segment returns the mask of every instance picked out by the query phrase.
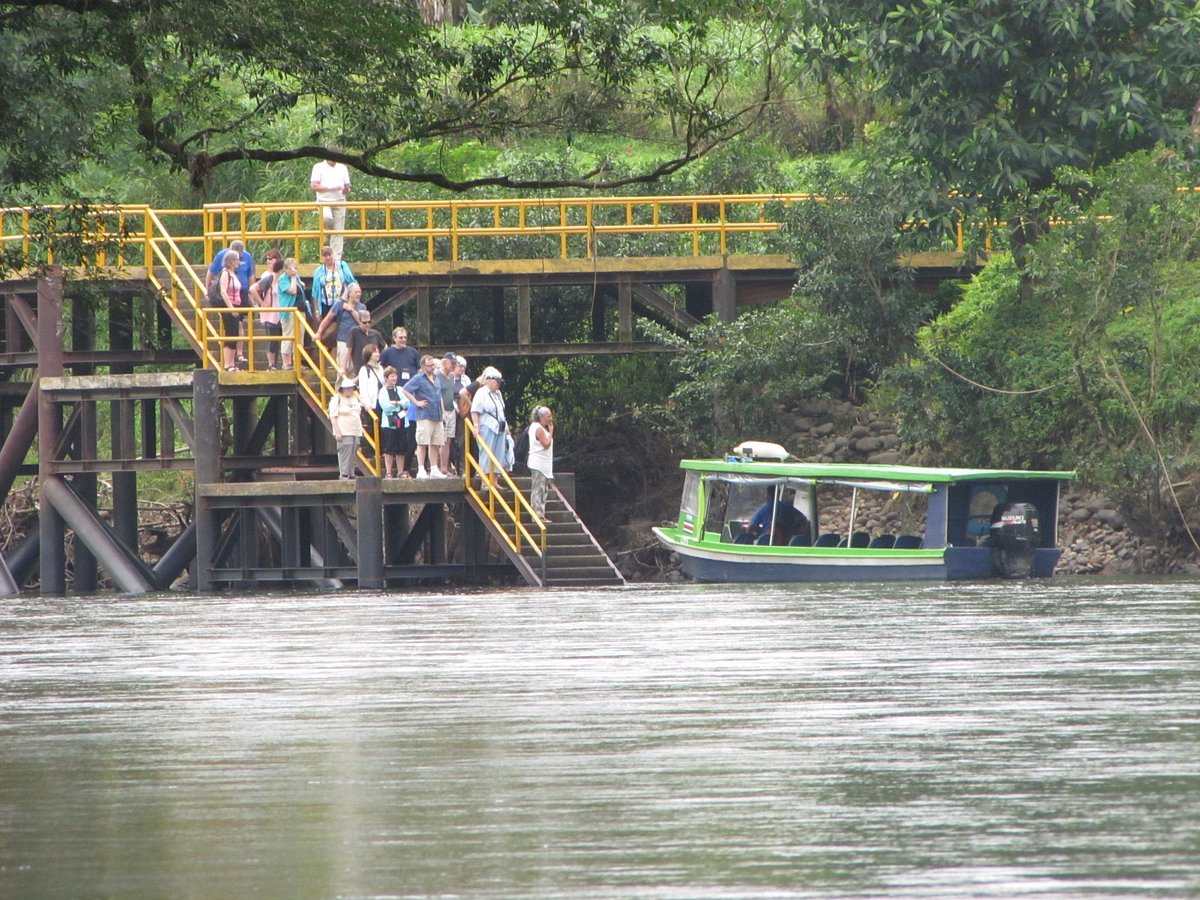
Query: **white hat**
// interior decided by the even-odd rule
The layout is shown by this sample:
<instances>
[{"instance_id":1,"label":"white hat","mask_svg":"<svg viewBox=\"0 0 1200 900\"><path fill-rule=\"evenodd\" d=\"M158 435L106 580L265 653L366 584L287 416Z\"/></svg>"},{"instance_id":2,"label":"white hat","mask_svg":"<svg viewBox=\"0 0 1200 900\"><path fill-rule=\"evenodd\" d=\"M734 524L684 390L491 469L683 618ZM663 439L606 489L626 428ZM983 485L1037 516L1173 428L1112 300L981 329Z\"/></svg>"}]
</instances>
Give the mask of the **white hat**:
<instances>
[{"instance_id":1,"label":"white hat","mask_svg":"<svg viewBox=\"0 0 1200 900\"><path fill-rule=\"evenodd\" d=\"M355 381L346 377L341 383L338 388L342 390L349 389L357 389L357 385Z\"/></svg>"},{"instance_id":2,"label":"white hat","mask_svg":"<svg viewBox=\"0 0 1200 900\"><path fill-rule=\"evenodd\" d=\"M488 379L493 378L503 381L503 378L499 370L492 366L488 366L483 371L478 379L481 384Z\"/></svg>"}]
</instances>

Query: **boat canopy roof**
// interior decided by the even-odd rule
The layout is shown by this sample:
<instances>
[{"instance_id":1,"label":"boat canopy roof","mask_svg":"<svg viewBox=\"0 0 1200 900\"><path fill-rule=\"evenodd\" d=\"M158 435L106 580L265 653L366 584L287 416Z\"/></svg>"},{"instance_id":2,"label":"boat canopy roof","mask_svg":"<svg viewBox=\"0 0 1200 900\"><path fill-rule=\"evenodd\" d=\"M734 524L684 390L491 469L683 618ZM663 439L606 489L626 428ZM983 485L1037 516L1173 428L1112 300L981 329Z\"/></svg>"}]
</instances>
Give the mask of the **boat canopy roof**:
<instances>
[{"instance_id":1,"label":"boat canopy roof","mask_svg":"<svg viewBox=\"0 0 1200 900\"><path fill-rule=\"evenodd\" d=\"M957 468L943 468L872 464L785 462L763 462L715 459L702 460L684 459L679 465L685 470L702 472L708 476L730 481L755 481L767 486L794 480L807 483L820 482L838 482L857 487L885 490L913 490L913 485L931 485L940 483L1014 481L1070 481L1076 478L1075 471L1004 470Z\"/></svg>"},{"instance_id":2,"label":"boat canopy roof","mask_svg":"<svg viewBox=\"0 0 1200 900\"><path fill-rule=\"evenodd\" d=\"M815 478L805 477L754 475L739 471L737 472L704 472L701 477L708 481L721 481L735 484L767 487L781 485L797 488L810 486L817 483L834 484L861 489L894 492L907 492L930 493L934 489L930 482L909 481L903 482L872 479Z\"/></svg>"}]
</instances>

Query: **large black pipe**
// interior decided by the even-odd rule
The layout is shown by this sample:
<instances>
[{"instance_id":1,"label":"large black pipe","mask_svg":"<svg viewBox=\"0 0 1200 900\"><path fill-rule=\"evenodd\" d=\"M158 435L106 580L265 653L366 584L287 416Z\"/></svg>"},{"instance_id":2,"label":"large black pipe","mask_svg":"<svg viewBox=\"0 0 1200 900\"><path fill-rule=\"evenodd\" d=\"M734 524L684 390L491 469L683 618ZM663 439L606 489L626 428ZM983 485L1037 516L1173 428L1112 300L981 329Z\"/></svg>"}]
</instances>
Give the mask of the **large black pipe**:
<instances>
[{"instance_id":1,"label":"large black pipe","mask_svg":"<svg viewBox=\"0 0 1200 900\"><path fill-rule=\"evenodd\" d=\"M380 589L384 588L384 548L383 523L382 479L377 476L363 476L355 481L357 518L357 548L358 588Z\"/></svg>"},{"instance_id":2,"label":"large black pipe","mask_svg":"<svg viewBox=\"0 0 1200 900\"><path fill-rule=\"evenodd\" d=\"M85 543L121 590L130 594L140 594L150 592L154 587L153 575L144 564L136 563L102 522L97 519L89 508L59 476L51 476L43 481L42 487L43 495L52 505L66 523L74 530L76 537Z\"/></svg>"},{"instance_id":3,"label":"large black pipe","mask_svg":"<svg viewBox=\"0 0 1200 900\"><path fill-rule=\"evenodd\" d=\"M19 589L15 579L9 569L2 556L0 556L0 596L14 596L18 593Z\"/></svg>"},{"instance_id":4,"label":"large black pipe","mask_svg":"<svg viewBox=\"0 0 1200 900\"><path fill-rule=\"evenodd\" d=\"M12 429L0 447L0 503L6 499L14 481L38 431L39 415L38 404L40 393L36 382L29 390L13 423Z\"/></svg>"},{"instance_id":5,"label":"large black pipe","mask_svg":"<svg viewBox=\"0 0 1200 900\"><path fill-rule=\"evenodd\" d=\"M196 555L196 525L194 520L177 538L171 546L162 556L152 569L157 589L167 589L193 561Z\"/></svg>"},{"instance_id":6,"label":"large black pipe","mask_svg":"<svg viewBox=\"0 0 1200 900\"><path fill-rule=\"evenodd\" d=\"M25 538L8 557L7 562L10 571L18 587L25 584L37 569L40 555L40 530L34 529L27 534Z\"/></svg>"}]
</instances>

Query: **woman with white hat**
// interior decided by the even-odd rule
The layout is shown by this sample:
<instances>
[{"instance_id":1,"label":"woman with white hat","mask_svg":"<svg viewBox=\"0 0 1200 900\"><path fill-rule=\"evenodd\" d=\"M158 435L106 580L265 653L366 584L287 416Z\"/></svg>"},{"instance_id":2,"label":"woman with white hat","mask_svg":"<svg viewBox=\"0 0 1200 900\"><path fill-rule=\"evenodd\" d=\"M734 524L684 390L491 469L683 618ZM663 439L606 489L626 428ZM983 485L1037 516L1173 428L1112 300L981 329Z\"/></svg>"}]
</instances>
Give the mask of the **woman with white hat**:
<instances>
[{"instance_id":1,"label":"woman with white hat","mask_svg":"<svg viewBox=\"0 0 1200 900\"><path fill-rule=\"evenodd\" d=\"M356 382L347 378L341 382L338 392L331 398L328 410L332 431L336 441L340 479L345 480L355 478L355 459L363 430L361 414L362 405L356 393Z\"/></svg>"},{"instance_id":2,"label":"woman with white hat","mask_svg":"<svg viewBox=\"0 0 1200 900\"><path fill-rule=\"evenodd\" d=\"M505 442L507 427L503 397L500 390L503 380L500 371L488 365L479 378L480 387L476 392L471 404L470 414L480 440L502 464L506 457ZM489 475L492 471L491 460L482 445L479 450L479 464L482 472Z\"/></svg>"}]
</instances>

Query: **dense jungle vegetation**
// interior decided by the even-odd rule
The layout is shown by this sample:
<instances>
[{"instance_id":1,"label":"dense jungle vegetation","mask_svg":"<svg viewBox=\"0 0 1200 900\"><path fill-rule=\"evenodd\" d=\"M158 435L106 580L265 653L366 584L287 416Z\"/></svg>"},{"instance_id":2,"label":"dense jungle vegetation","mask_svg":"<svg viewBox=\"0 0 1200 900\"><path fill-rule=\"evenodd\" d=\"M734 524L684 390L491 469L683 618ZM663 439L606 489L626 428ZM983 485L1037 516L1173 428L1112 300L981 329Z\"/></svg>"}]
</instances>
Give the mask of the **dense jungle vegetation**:
<instances>
[{"instance_id":1,"label":"dense jungle vegetation","mask_svg":"<svg viewBox=\"0 0 1200 900\"><path fill-rule=\"evenodd\" d=\"M1076 468L1143 529L1184 538L1199 525L1200 421L1196 243L1200 228L1193 113L1200 95L1200 10L1194 2L1111 0L952 0L732 3L722 0L481 0L477 3L263 0L251 7L220 0L0 0L0 204L147 202L159 207L190 207L206 201L307 199L307 168L328 151L352 168L358 198L605 193L702 193L812 190L838 200L789 209L788 228L762 249L792 253L802 274L789 301L744 313L732 324L709 321L686 338L651 328L672 354L521 362L505 373L521 397L516 416L537 401L556 407L567 468L589 469L580 492L619 497L627 516L670 477L679 454L721 450L742 437L784 440L779 412L809 396L835 395L895 414L914 457L933 463ZM944 247L959 217L982 226L967 231L986 264L974 279L933 293L918 291L899 261L907 251ZM533 325L547 339L585 339L592 329L590 291L563 291L556 314ZM466 338L482 327L452 294L438 299L436 333Z\"/></svg>"}]
</instances>

